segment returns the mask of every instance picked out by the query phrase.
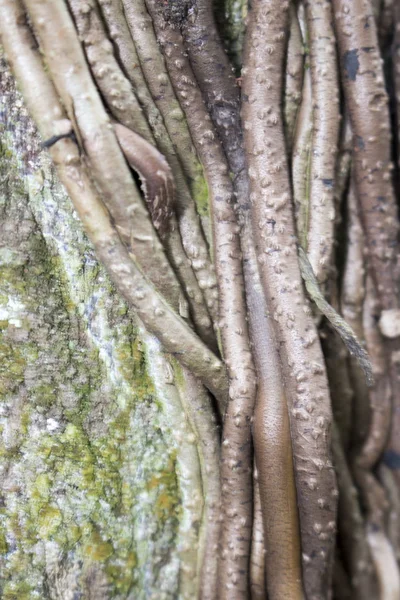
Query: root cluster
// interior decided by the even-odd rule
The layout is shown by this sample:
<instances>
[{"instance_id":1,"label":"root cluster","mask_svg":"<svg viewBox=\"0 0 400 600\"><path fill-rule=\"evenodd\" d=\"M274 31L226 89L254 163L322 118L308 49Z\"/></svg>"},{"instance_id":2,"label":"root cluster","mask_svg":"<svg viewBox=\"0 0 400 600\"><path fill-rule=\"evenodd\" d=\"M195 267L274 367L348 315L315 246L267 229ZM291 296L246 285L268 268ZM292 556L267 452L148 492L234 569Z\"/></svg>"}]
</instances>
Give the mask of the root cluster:
<instances>
[{"instance_id":1,"label":"root cluster","mask_svg":"<svg viewBox=\"0 0 400 600\"><path fill-rule=\"evenodd\" d=\"M400 599L400 329L398 192L400 188L400 9L391 0L260 0L217 3L207 0L0 0L2 43L29 110L98 256L116 287L149 333L156 335L171 358L183 413L196 433L197 463L183 443L180 464L189 471L204 505L200 536L190 531L182 554L180 598L209 600L369 598Z\"/></svg>"}]
</instances>

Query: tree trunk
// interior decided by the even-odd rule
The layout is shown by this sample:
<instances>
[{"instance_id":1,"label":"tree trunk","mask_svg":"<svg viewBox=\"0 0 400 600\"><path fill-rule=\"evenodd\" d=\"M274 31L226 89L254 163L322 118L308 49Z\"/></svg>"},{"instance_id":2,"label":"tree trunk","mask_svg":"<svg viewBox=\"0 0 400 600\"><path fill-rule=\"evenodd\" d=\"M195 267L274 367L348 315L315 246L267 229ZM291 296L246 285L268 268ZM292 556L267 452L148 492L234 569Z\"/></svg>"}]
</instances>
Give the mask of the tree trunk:
<instances>
[{"instance_id":1,"label":"tree trunk","mask_svg":"<svg viewBox=\"0 0 400 600\"><path fill-rule=\"evenodd\" d=\"M29 0L0 0L0 171L0 599L113 600L397 600L400 596L400 224L398 215L400 170L400 3L392 0Z\"/></svg>"},{"instance_id":2,"label":"tree trunk","mask_svg":"<svg viewBox=\"0 0 400 600\"><path fill-rule=\"evenodd\" d=\"M79 598L158 599L177 598L182 547L198 543L203 509L201 497L192 502L198 487L199 458L192 440L193 432L178 404L173 370L155 338L149 335L116 293L103 268L99 265L66 193L58 181L47 153L41 149L39 137L3 58L1 62L1 191L0 352L1 436L0 505L0 597L9 600L40 598L68 599ZM193 472L187 469L188 456L181 460L182 442L192 454ZM194 560L185 558L190 569Z\"/></svg>"}]
</instances>

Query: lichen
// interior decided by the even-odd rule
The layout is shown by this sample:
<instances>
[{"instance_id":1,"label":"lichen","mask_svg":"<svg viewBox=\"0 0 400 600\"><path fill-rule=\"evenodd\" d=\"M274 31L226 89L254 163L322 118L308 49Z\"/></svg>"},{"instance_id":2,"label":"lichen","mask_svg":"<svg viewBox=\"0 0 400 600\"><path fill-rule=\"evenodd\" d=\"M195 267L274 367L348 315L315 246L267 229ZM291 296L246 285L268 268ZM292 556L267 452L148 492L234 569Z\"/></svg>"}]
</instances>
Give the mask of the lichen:
<instances>
[{"instance_id":1,"label":"lichen","mask_svg":"<svg viewBox=\"0 0 400 600\"><path fill-rule=\"evenodd\" d=\"M67 586L85 596L85 586L93 569L105 579L108 598L140 600L149 597L171 599L177 597L179 566L177 547L181 500L171 433L172 426L155 393L135 318L116 294L102 268L98 264L62 187L58 184L46 155L33 152L40 143L32 127L24 145L32 145L28 160L13 143L13 136L5 132L0 148L0 359L0 452L3 468L0 478L0 596L8 600L57 597L55 590ZM7 102L17 105L12 88Z\"/></svg>"},{"instance_id":2,"label":"lichen","mask_svg":"<svg viewBox=\"0 0 400 600\"><path fill-rule=\"evenodd\" d=\"M200 216L209 216L210 211L209 202L209 193L207 183L203 173L200 173L198 177L193 181L192 186L192 194L196 204L197 210Z\"/></svg>"}]
</instances>

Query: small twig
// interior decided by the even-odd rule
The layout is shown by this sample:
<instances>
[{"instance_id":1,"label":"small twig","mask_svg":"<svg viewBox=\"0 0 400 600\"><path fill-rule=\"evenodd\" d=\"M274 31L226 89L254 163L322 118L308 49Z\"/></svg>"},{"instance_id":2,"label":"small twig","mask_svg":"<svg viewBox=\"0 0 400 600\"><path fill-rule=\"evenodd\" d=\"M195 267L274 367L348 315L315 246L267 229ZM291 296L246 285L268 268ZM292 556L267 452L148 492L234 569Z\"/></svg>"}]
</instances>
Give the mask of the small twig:
<instances>
[{"instance_id":1,"label":"small twig","mask_svg":"<svg viewBox=\"0 0 400 600\"><path fill-rule=\"evenodd\" d=\"M262 510L257 470L255 468L253 479L253 502L254 506L253 513L253 523L250 566L250 578L251 600L265 600L266 594L265 553L266 555L265 545Z\"/></svg>"},{"instance_id":2,"label":"small twig","mask_svg":"<svg viewBox=\"0 0 400 600\"><path fill-rule=\"evenodd\" d=\"M345 320L350 326L360 341L364 342L364 334L362 316L365 293L365 279L366 275L365 260L365 240L359 213L353 177L351 175L347 194L346 211L347 227L346 254L342 272L340 312ZM353 424L351 436L353 449L360 450L368 434L370 419L370 407L368 399L368 388L364 374L357 360L350 356L349 364L352 387L354 393L353 410Z\"/></svg>"},{"instance_id":3,"label":"small twig","mask_svg":"<svg viewBox=\"0 0 400 600\"><path fill-rule=\"evenodd\" d=\"M400 308L400 300L398 291L399 277L396 266L399 249L398 236L399 228L398 211L392 183L391 146L388 101L375 21L372 15L371 0L355 0L345 4L340 0L333 0L334 18L340 55L341 77L353 133L353 164L355 185L368 249L371 272L374 279L382 310L396 309Z\"/></svg>"}]
</instances>

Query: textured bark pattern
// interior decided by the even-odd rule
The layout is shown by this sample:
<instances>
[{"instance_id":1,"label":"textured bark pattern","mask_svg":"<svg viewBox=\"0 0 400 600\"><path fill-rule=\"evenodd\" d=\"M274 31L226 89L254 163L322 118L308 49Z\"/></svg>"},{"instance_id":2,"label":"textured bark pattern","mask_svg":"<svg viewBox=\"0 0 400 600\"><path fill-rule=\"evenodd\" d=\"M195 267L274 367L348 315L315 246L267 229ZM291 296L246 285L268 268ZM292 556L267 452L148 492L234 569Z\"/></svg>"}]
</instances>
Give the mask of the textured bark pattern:
<instances>
[{"instance_id":1,"label":"textured bark pattern","mask_svg":"<svg viewBox=\"0 0 400 600\"><path fill-rule=\"evenodd\" d=\"M202 501L196 495L192 471L180 461L179 452L183 437L191 447L194 437L189 424L177 425L181 413L165 412L166 402L159 389L174 389L172 371L153 337L145 346L124 302L117 296L86 239L68 198L56 179L46 155L40 151L39 139L11 79L3 61L1 65L1 181L0 212L1 246L0 339L2 359L0 374L1 465L0 478L0 543L1 597L9 600L39 598L65 599L81 595L85 598L176 599L180 582L178 553L194 538L202 513ZM164 361L164 370L156 368L158 361ZM185 529L192 538L185 542Z\"/></svg>"},{"instance_id":2,"label":"textured bark pattern","mask_svg":"<svg viewBox=\"0 0 400 600\"><path fill-rule=\"evenodd\" d=\"M285 600L396 600L400 597L400 325L398 211L393 182L398 184L397 111L399 3L389 0L0 0L0 35L7 60L39 133L34 128L2 62L0 72L0 349L0 597L6 600L113 600Z\"/></svg>"},{"instance_id":3,"label":"textured bark pattern","mask_svg":"<svg viewBox=\"0 0 400 600\"><path fill-rule=\"evenodd\" d=\"M390 130L388 103L379 51L376 27L369 0L355 0L351 2L334 0L335 22L340 54L340 64L345 85L344 89L353 132L353 154L355 183L359 202L362 208L362 220L365 231L372 271L383 310L399 307L397 288L398 280L393 276L398 252L397 236L398 232L398 217L391 179Z\"/></svg>"},{"instance_id":4,"label":"textured bark pattern","mask_svg":"<svg viewBox=\"0 0 400 600\"><path fill-rule=\"evenodd\" d=\"M389 110L376 24L370 0L356 0L349 2L334 0L335 22L338 40L345 97L348 106L353 135L353 161L355 186L368 250L369 267L375 286L378 308L375 312L377 319L394 316L390 327L390 340L385 339L386 364L391 364L391 387L393 408L392 412L391 435L386 460L399 479L399 472L396 461L400 454L400 363L399 359L400 337L395 327L396 315L399 316L400 304L398 290L399 278L398 257L399 253L398 234L398 210L392 182L391 141ZM386 390L382 403L386 405L390 400L390 390ZM370 328L377 327L375 322Z\"/></svg>"},{"instance_id":5,"label":"textured bark pattern","mask_svg":"<svg viewBox=\"0 0 400 600\"><path fill-rule=\"evenodd\" d=\"M307 42L308 38L307 25L305 21L304 8L301 3L298 12L298 16L301 29L305 55L304 60L304 71L303 76L301 100L295 125L291 159L292 169L293 200L295 208L296 228L299 241L303 248L307 248L308 229L310 208L310 181L312 142L312 129L313 107L312 97L310 61Z\"/></svg>"},{"instance_id":6,"label":"textured bark pattern","mask_svg":"<svg viewBox=\"0 0 400 600\"><path fill-rule=\"evenodd\" d=\"M287 52L286 65L286 74L284 104L285 135L287 142L288 153L290 154L292 149L293 137L299 108L302 98L302 92L304 68L304 54L302 34L297 14L297 6L293 3L290 10L290 29Z\"/></svg>"},{"instance_id":7,"label":"textured bark pattern","mask_svg":"<svg viewBox=\"0 0 400 600\"><path fill-rule=\"evenodd\" d=\"M248 4L247 0L216 0L214 3L214 11L223 42L229 57L235 69L237 76L240 77L242 62L242 57L246 18L248 11Z\"/></svg>"},{"instance_id":8,"label":"textured bark pattern","mask_svg":"<svg viewBox=\"0 0 400 600\"><path fill-rule=\"evenodd\" d=\"M215 287L216 283L210 262L206 243L201 228L198 215L180 164L164 125L149 114L149 120L154 130L154 136L138 102L135 93L139 96L144 82L138 85L138 75L132 78L133 88L120 67L94 1L85 4L75 0L70 0L69 4L95 80L113 116L119 123L115 128L119 143L131 167L139 173L141 180L141 186L149 205L153 223L158 231L163 234L164 242L169 257L185 290L195 324L203 339L212 342L213 334L207 310L203 305L203 293L209 307L215 306L214 315L216 315ZM165 161L158 150L152 148L155 144L155 136L169 164L161 165ZM182 242L179 235L176 219L172 219L172 212L177 214ZM176 185L169 181L170 177L168 165L171 169ZM139 135L135 137L123 128L121 124ZM147 108L151 102L145 94L144 103ZM158 173L153 186L151 172ZM175 188L171 195L171 186ZM182 243L186 250L186 255L182 247ZM195 272L198 280L197 284L194 274Z\"/></svg>"},{"instance_id":9,"label":"textured bark pattern","mask_svg":"<svg viewBox=\"0 0 400 600\"><path fill-rule=\"evenodd\" d=\"M367 542L365 521L360 508L358 494L343 449L338 428L335 423L333 430L333 439L332 446L339 490L338 521L339 532L338 537L338 545L342 550L343 559L348 568L349 576L353 597L362 600L367 597L376 600L378 596L377 583L372 563L372 559L369 546Z\"/></svg>"},{"instance_id":10,"label":"textured bark pattern","mask_svg":"<svg viewBox=\"0 0 400 600\"><path fill-rule=\"evenodd\" d=\"M302 596L302 587L300 567L300 549L297 543L299 530L286 397L279 381L281 371L264 292L258 271L256 251L251 228L249 209L249 180L246 167L240 113L240 95L227 58L220 44L208 0L199 0L186 20L183 29L190 62L205 99L232 172L241 228L240 234L251 342L258 378L257 395L253 429L256 462L258 467L260 484L257 488L259 506L254 518L250 572L251 597L264 594L267 585L270 600L285 594L295 598ZM232 589L221 590L220 598L232 598ZM260 534L260 526L264 529L266 560L262 560L264 548ZM225 562L224 567L229 572L232 568L230 563ZM283 515L280 510L282 506L288 507ZM253 505L257 508L257 497Z\"/></svg>"},{"instance_id":11,"label":"textured bark pattern","mask_svg":"<svg viewBox=\"0 0 400 600\"><path fill-rule=\"evenodd\" d=\"M148 0L147 5L153 19L158 40L163 50L168 70L176 93L181 97L191 133L199 156L202 161L209 186L214 255L219 289L220 311L219 325L223 351L230 379L229 400L225 413L221 457L221 489L223 512L221 539L219 594L221 598L248 598L248 577L252 514L252 491L251 487L252 467L251 419L253 412L256 388L255 372L250 350L246 312L239 231L233 206L233 190L223 152L205 109L200 91L196 86L194 76L184 52L183 41L178 31L171 28L167 29L163 14L154 0Z\"/></svg>"},{"instance_id":12,"label":"textured bark pattern","mask_svg":"<svg viewBox=\"0 0 400 600\"><path fill-rule=\"evenodd\" d=\"M273 318L277 344L282 361L288 399L294 457L301 532L305 593L310 600L328 597L332 570L337 491L330 456L330 434L331 416L329 394L323 359L314 324L304 296L298 262L287 164L280 103L282 88L282 70L288 25L289 3L258 1L253 4L250 16L245 56L247 64L243 74L243 104L242 113L245 144L248 158L254 234L258 249L260 268ZM271 41L265 45L265 38Z\"/></svg>"},{"instance_id":13,"label":"textured bark pattern","mask_svg":"<svg viewBox=\"0 0 400 600\"><path fill-rule=\"evenodd\" d=\"M307 250L313 270L319 283L326 282L331 264L333 243L335 213L333 200L339 127L339 101L338 72L336 56L336 41L333 28L332 4L326 0L305 0L305 8L310 50L310 55L313 121L312 152L310 175L310 218L308 226Z\"/></svg>"}]
</instances>

